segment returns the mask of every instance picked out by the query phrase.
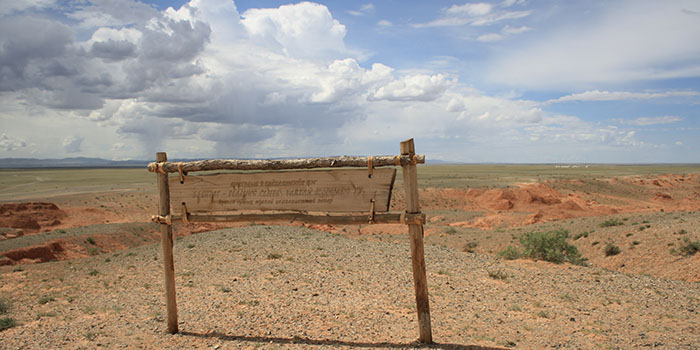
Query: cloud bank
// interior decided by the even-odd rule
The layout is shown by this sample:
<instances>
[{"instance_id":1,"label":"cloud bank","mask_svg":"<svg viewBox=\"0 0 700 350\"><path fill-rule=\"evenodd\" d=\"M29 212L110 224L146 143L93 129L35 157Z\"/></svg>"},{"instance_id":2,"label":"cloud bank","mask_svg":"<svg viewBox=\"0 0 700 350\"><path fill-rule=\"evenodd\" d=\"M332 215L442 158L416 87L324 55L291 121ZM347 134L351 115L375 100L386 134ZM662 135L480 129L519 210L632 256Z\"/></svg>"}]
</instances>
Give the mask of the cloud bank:
<instances>
[{"instance_id":1,"label":"cloud bank","mask_svg":"<svg viewBox=\"0 0 700 350\"><path fill-rule=\"evenodd\" d=\"M161 11L134 0L92 1L68 5L38 1L0 7L0 98L5 109L0 113L5 129L0 140L0 149L7 155L60 156L82 154L111 158L151 158L156 151L166 150L176 157L260 157L395 153L399 141L412 136L434 157L467 161L585 161L605 150L621 150L626 147L647 147L632 130L585 121L575 116L547 111L547 106L561 102L615 99L646 99L698 95L693 92L613 92L594 90L543 102L490 96L460 82L457 76L448 72L398 70L380 62L365 62L357 49L346 45L347 28L322 4L308 2L263 9L250 9L240 14L233 0L192 0L180 7ZM499 32L480 40L487 42L530 31L530 26L503 24L510 20L531 16L532 11L513 7L525 5L523 1L506 1L498 4L482 3L458 4L443 10L440 18L414 27L495 26ZM348 13L357 18L378 10L366 3ZM26 143L26 139L37 139L39 134L47 135L41 143ZM544 157L542 147L552 147ZM517 76L526 80L527 72Z\"/></svg>"}]
</instances>

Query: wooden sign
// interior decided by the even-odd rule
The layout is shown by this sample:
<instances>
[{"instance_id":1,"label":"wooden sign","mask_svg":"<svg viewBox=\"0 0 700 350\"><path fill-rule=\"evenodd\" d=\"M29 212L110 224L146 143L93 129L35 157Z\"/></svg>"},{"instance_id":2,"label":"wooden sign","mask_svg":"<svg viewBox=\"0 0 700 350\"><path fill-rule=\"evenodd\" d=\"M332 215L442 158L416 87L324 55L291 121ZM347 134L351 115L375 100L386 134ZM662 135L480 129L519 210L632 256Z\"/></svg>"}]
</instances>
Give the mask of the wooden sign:
<instances>
[{"instance_id":1,"label":"wooden sign","mask_svg":"<svg viewBox=\"0 0 700 350\"><path fill-rule=\"evenodd\" d=\"M383 156L361 157L352 156L294 159L254 160L219 159L184 162L168 162L166 152L156 153L156 162L148 164L148 170L157 174L159 197L159 213L150 218L160 224L167 313L167 328L169 333L177 333L179 329L176 303L172 221L177 218L185 224L191 222L296 221L330 224L397 223L408 227L420 343L432 344L428 288L424 255L423 228L425 217L420 208L416 165L425 163L425 155L416 155L413 138L400 143L401 154L397 156ZM393 166L401 166L402 170L406 204L406 210L401 213L388 213L391 193L396 173ZM266 171L255 173L235 173L194 176L186 173L211 170ZM360 170L282 171L276 170L344 168L361 166ZM248 211L280 211L271 213L247 212ZM179 173L172 178L169 173ZM332 214L328 212L346 212Z\"/></svg>"},{"instance_id":2,"label":"wooden sign","mask_svg":"<svg viewBox=\"0 0 700 350\"><path fill-rule=\"evenodd\" d=\"M375 212L384 212L389 210L390 197L396 173L395 169L383 168L374 170L370 178L367 169L311 171L300 171L218 174L214 175L186 176L181 184L178 177L170 177L171 204L174 211L181 214L183 202L188 213L258 210L268 211L273 210L316 211L332 212L371 211L373 199Z\"/></svg>"}]
</instances>

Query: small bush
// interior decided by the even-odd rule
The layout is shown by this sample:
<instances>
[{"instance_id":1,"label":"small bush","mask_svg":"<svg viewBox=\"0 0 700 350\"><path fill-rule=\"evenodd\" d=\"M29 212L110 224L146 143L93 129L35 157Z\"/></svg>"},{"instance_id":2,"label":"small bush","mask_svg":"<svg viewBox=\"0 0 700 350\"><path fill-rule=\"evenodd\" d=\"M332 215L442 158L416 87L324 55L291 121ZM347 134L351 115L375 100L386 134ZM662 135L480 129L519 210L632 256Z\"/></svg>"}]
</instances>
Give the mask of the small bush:
<instances>
[{"instance_id":1,"label":"small bush","mask_svg":"<svg viewBox=\"0 0 700 350\"><path fill-rule=\"evenodd\" d=\"M600 227L604 228L607 227L615 226L619 226L624 224L624 222L616 218L612 218L612 219L607 220L600 224Z\"/></svg>"},{"instance_id":2,"label":"small bush","mask_svg":"<svg viewBox=\"0 0 700 350\"><path fill-rule=\"evenodd\" d=\"M573 240L577 240L581 238L587 238L589 236L589 232L587 231L580 233L574 236L573 239Z\"/></svg>"},{"instance_id":3,"label":"small bush","mask_svg":"<svg viewBox=\"0 0 700 350\"><path fill-rule=\"evenodd\" d=\"M448 271L444 269L441 269L436 272L440 275L451 276L453 275Z\"/></svg>"},{"instance_id":4,"label":"small bush","mask_svg":"<svg viewBox=\"0 0 700 350\"><path fill-rule=\"evenodd\" d=\"M585 265L585 259L579 253L577 247L566 242L566 238L568 238L569 232L563 229L544 232L532 232L526 233L520 236L520 242L523 247L523 251L522 255L537 260L543 260L556 263L568 262L579 265Z\"/></svg>"},{"instance_id":5,"label":"small bush","mask_svg":"<svg viewBox=\"0 0 700 350\"><path fill-rule=\"evenodd\" d=\"M475 251L473 250L479 245L477 244L479 243L472 241L467 243L462 247L462 251L465 252L471 253Z\"/></svg>"},{"instance_id":6,"label":"small bush","mask_svg":"<svg viewBox=\"0 0 700 350\"><path fill-rule=\"evenodd\" d=\"M507 248L503 250L498 253L498 256L506 260L514 260L520 258L522 254L521 253L518 249L512 246L508 246Z\"/></svg>"},{"instance_id":7,"label":"small bush","mask_svg":"<svg viewBox=\"0 0 700 350\"><path fill-rule=\"evenodd\" d=\"M621 252L620 248L615 245L611 243L609 243L605 246L604 250L605 256L613 256L618 254Z\"/></svg>"},{"instance_id":8,"label":"small bush","mask_svg":"<svg viewBox=\"0 0 700 350\"><path fill-rule=\"evenodd\" d=\"M273 253L267 255L267 259L272 260L280 259L282 256L281 254Z\"/></svg>"},{"instance_id":9,"label":"small bush","mask_svg":"<svg viewBox=\"0 0 700 350\"><path fill-rule=\"evenodd\" d=\"M501 280L507 280L508 276L508 274L502 270L498 269L500 270L490 271L488 272L488 276L491 278Z\"/></svg>"},{"instance_id":10,"label":"small bush","mask_svg":"<svg viewBox=\"0 0 700 350\"><path fill-rule=\"evenodd\" d=\"M48 296L44 296L39 298L38 303L42 305L55 300L53 297Z\"/></svg>"},{"instance_id":11,"label":"small bush","mask_svg":"<svg viewBox=\"0 0 700 350\"><path fill-rule=\"evenodd\" d=\"M0 314L5 314L9 310L10 306L8 302L3 299L0 299Z\"/></svg>"},{"instance_id":12,"label":"small bush","mask_svg":"<svg viewBox=\"0 0 700 350\"><path fill-rule=\"evenodd\" d=\"M86 238L85 242L90 244L95 245L96 243L96 242L93 237L90 237Z\"/></svg>"},{"instance_id":13,"label":"small bush","mask_svg":"<svg viewBox=\"0 0 700 350\"><path fill-rule=\"evenodd\" d=\"M700 241L690 241L690 239L686 238L685 237L683 245L678 249L678 251L679 255L686 256L691 256L695 254L699 251L700 251Z\"/></svg>"},{"instance_id":14,"label":"small bush","mask_svg":"<svg viewBox=\"0 0 700 350\"><path fill-rule=\"evenodd\" d=\"M457 232L457 230L453 227L449 227L444 231L446 234L453 235L451 234L456 234Z\"/></svg>"},{"instance_id":15,"label":"small bush","mask_svg":"<svg viewBox=\"0 0 700 350\"><path fill-rule=\"evenodd\" d=\"M0 331L16 326L16 324L15 320L9 317L3 317L5 318L0 318Z\"/></svg>"},{"instance_id":16,"label":"small bush","mask_svg":"<svg viewBox=\"0 0 700 350\"><path fill-rule=\"evenodd\" d=\"M95 269L91 270L88 274L91 276L95 276L99 274L99 271Z\"/></svg>"}]
</instances>

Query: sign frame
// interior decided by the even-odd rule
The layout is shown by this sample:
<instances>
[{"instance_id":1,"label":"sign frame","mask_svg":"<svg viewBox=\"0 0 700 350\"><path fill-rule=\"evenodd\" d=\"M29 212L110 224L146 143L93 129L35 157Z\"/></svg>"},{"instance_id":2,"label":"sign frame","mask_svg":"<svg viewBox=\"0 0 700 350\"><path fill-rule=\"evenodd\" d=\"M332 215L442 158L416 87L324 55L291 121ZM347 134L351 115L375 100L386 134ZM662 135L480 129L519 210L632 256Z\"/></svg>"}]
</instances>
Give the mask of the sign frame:
<instances>
[{"instance_id":1,"label":"sign frame","mask_svg":"<svg viewBox=\"0 0 700 350\"><path fill-rule=\"evenodd\" d=\"M185 223L194 222L284 221L300 221L310 223L336 224L395 223L407 224L408 228L419 332L419 342L426 344L432 343L432 336L429 300L424 254L423 231L425 216L420 210L417 179L417 164L425 163L425 155L416 155L413 138L400 143L401 154L397 156L353 157L346 156L338 157L271 160L239 160L223 159L182 162L168 162L166 152L156 153L156 161L148 164L148 170L156 173L159 193L159 208L158 215L152 215L151 220L160 224L167 314L167 332L173 334L178 332L178 323L174 267L172 222L179 219ZM179 215L173 215L171 208L171 197L169 173L179 173L179 183L186 182L188 172L218 170L276 170L363 167L368 169L367 176L371 178L375 168L401 166L404 184L406 208L403 212L377 212L374 201L362 214L348 213L338 214L322 213L316 214L303 211L293 211L253 213L214 214L206 212L202 213L190 213L185 205L181 206ZM389 192L393 188L394 171ZM386 207L388 211L390 199L390 192Z\"/></svg>"}]
</instances>

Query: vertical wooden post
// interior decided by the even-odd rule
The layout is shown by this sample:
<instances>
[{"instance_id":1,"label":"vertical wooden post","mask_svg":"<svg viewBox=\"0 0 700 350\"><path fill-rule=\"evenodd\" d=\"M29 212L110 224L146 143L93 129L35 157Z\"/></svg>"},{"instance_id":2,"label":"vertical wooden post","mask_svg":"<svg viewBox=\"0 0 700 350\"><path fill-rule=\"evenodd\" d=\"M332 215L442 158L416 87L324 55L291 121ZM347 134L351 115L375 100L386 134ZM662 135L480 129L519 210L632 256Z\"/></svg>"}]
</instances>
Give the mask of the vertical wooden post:
<instances>
[{"instance_id":1,"label":"vertical wooden post","mask_svg":"<svg viewBox=\"0 0 700 350\"><path fill-rule=\"evenodd\" d=\"M178 332L178 323L175 284L173 249L173 234L171 224L160 222L160 228L163 256L164 276L165 284L167 315L167 332L173 334ZM170 214L170 196L168 178L168 174L157 172L158 187L160 196L159 207L159 215L167 218ZM163 162L167 161L167 156L165 152L158 152L156 155L156 162Z\"/></svg>"},{"instance_id":2,"label":"vertical wooden post","mask_svg":"<svg viewBox=\"0 0 700 350\"><path fill-rule=\"evenodd\" d=\"M408 227L409 232L412 263L419 329L419 342L427 344L432 343L432 336L430 315L428 290L424 255L423 232L423 228L422 224L410 223ZM404 182L406 202L406 212L416 214L420 213L417 178L417 168L415 163L402 165L402 170ZM410 139L400 143L401 154L411 156L415 155L414 139Z\"/></svg>"}]
</instances>

